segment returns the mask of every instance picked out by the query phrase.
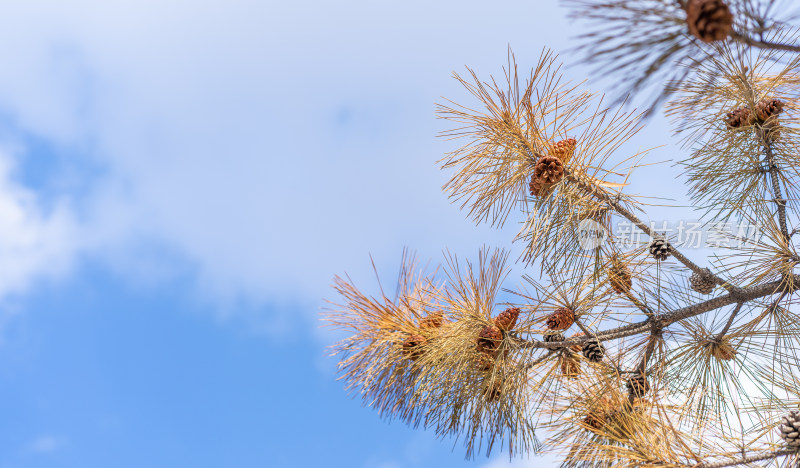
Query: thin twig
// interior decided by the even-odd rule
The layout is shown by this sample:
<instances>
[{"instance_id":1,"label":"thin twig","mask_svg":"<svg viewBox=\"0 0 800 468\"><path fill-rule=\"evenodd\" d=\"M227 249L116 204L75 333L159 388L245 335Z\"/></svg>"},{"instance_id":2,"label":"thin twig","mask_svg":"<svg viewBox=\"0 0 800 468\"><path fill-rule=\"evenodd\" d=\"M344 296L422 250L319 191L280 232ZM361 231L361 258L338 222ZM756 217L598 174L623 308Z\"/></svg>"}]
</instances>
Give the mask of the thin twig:
<instances>
[{"instance_id":1,"label":"thin twig","mask_svg":"<svg viewBox=\"0 0 800 468\"><path fill-rule=\"evenodd\" d=\"M743 306L743 302L740 302L732 312L727 321L725 325L721 331L715 339L716 342L720 342L727 332L731 326L735 318L742 308Z\"/></svg>"}]
</instances>

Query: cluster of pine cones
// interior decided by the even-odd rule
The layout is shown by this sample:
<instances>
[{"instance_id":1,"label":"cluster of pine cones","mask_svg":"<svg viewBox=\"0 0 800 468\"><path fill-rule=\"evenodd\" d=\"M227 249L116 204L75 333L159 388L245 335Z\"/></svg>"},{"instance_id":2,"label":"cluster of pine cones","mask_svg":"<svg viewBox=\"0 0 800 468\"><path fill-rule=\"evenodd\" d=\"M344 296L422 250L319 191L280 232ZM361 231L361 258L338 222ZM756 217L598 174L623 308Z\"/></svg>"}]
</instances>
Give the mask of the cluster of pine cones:
<instances>
[{"instance_id":1,"label":"cluster of pine cones","mask_svg":"<svg viewBox=\"0 0 800 468\"><path fill-rule=\"evenodd\" d=\"M505 310L493 319L493 324L484 326L480 331L476 340L476 349L478 353L477 369L481 371L487 372L491 371L494 366L495 360L499 354L500 346L505 335L514 329L521 311L519 308L512 307ZM503 392L503 381L501 377L488 375L485 379L485 384L482 394L489 402L494 402L500 399Z\"/></svg>"},{"instance_id":2,"label":"cluster of pine cones","mask_svg":"<svg viewBox=\"0 0 800 468\"><path fill-rule=\"evenodd\" d=\"M774 98L762 98L755 106L753 110L748 107L739 107L726 114L724 121L728 128L734 129L741 128L757 124L761 126L769 126L774 124L778 116L784 110L784 104L781 100Z\"/></svg>"},{"instance_id":3,"label":"cluster of pine cones","mask_svg":"<svg viewBox=\"0 0 800 468\"><path fill-rule=\"evenodd\" d=\"M577 344L569 348L562 349L560 359L560 363L562 374L568 377L577 377L580 369L579 361L573 353L582 353L585 358L591 362L600 362L605 355L605 349L601 342L595 338L591 338L584 342L583 346ZM558 307L546 320L547 331L543 334L543 340L548 343L556 343L563 342L565 338L563 331L568 329L575 321L575 313L570 307Z\"/></svg>"},{"instance_id":4,"label":"cluster of pine cones","mask_svg":"<svg viewBox=\"0 0 800 468\"><path fill-rule=\"evenodd\" d=\"M547 317L546 322L547 331L543 334L544 342L553 343L563 342L565 339L564 331L571 327L575 320L575 313L570 307L559 307ZM575 345L569 348L562 348L559 357L561 372L565 377L576 378L580 371L580 364L573 352L580 352L580 346Z\"/></svg>"},{"instance_id":5,"label":"cluster of pine cones","mask_svg":"<svg viewBox=\"0 0 800 468\"><path fill-rule=\"evenodd\" d=\"M552 190L552 187L562 179L564 175L564 166L571 158L574 154L577 142L573 137L568 139L556 142L550 146L546 155L539 155L536 163L534 167L534 172L531 176L529 185L530 195L537 197L547 196Z\"/></svg>"},{"instance_id":6,"label":"cluster of pine cones","mask_svg":"<svg viewBox=\"0 0 800 468\"><path fill-rule=\"evenodd\" d=\"M492 324L484 326L480 331L476 340L476 349L480 355L479 367L483 370L490 370L494 360L498 355L500 346L505 335L509 332L514 329L521 310L518 308L507 308L494 319Z\"/></svg>"}]
</instances>

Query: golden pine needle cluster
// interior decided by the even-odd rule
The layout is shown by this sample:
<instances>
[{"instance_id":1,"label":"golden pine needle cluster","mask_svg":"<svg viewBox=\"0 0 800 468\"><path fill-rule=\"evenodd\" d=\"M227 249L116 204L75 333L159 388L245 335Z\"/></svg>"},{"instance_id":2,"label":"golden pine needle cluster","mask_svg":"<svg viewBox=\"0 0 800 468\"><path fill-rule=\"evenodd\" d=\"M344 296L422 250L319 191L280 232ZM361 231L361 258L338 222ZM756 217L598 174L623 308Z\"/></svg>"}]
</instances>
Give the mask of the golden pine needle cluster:
<instances>
[{"instance_id":1,"label":"golden pine needle cluster","mask_svg":"<svg viewBox=\"0 0 800 468\"><path fill-rule=\"evenodd\" d=\"M510 219L521 220L515 241L523 245L519 266L534 271L518 289L507 289L508 252L482 248L475 263L447 254L444 265L429 272L405 252L396 296L367 296L347 278L336 277L334 287L339 297L326 312L325 321L349 334L333 348L346 387L387 418L430 428L439 436L463 439L468 457L501 449L511 456L549 451L563 455L563 467L659 467L796 466L800 441L800 318L797 307L800 257L793 240L798 232L797 179L800 174L800 48L783 22L771 21L762 3L743 0L567 0L575 18L597 25L583 37L594 60L624 75L628 91L646 89L658 77L669 79L653 103L668 99L665 109L688 155L681 161L691 201L707 223L742 221L758 228L753 236L730 235L732 243L705 259L645 222L647 202L625 190L635 170L646 162L648 151L632 151L626 143L642 128L646 114L629 111L626 102L608 105L603 97L563 80L557 56L545 49L529 74L521 74L511 52L501 78L481 78L474 70L455 76L473 100L461 105L452 100L438 106L438 115L453 127L441 135L457 144L439 163L452 176L443 189L475 222L501 226ZM619 242L612 234L620 220L632 224L644 238L638 245ZM586 223L605 234L598 244L587 247L580 235Z\"/></svg>"}]
</instances>

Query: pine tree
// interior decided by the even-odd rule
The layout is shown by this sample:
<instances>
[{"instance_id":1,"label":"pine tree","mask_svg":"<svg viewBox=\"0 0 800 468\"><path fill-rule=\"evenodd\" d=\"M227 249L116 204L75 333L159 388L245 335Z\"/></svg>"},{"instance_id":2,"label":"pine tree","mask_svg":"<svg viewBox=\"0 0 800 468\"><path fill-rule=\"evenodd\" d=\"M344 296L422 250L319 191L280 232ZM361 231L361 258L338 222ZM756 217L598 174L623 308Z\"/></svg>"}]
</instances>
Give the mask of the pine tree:
<instances>
[{"instance_id":1,"label":"pine tree","mask_svg":"<svg viewBox=\"0 0 800 468\"><path fill-rule=\"evenodd\" d=\"M334 347L346 386L383 416L464 440L468 457L502 448L512 456L550 451L563 455L562 467L657 467L800 466L800 356L800 317L797 305L800 257L792 240L799 231L797 182L800 175L800 55L796 28L780 17L780 2L756 0L566 0L573 18L582 22L584 60L604 74L615 73L621 94L650 92L646 112L633 111L629 99L610 106L605 98L563 78L558 56L545 49L529 74L521 74L511 51L502 79L481 79L473 69L455 77L471 97L461 105L452 100L438 106L438 115L453 125L442 136L461 141L440 163L452 175L443 191L462 205L471 221L502 227L512 215L523 220L517 241L525 251L517 265L532 272L508 303L498 300L509 270L507 251L482 248L475 264L447 255L443 268L427 271L404 252L397 297L364 295L348 278L334 278L339 297L325 314L325 321L352 334ZM733 221L759 227L753 235L730 234L730 244L705 258L646 223L647 198L626 193L627 184L648 160L648 152L629 152L626 144L662 105L686 151L681 164L690 201L708 225ZM623 242L613 229L622 220L638 229L643 242ZM594 246L585 243L586 225L605 234Z\"/></svg>"}]
</instances>

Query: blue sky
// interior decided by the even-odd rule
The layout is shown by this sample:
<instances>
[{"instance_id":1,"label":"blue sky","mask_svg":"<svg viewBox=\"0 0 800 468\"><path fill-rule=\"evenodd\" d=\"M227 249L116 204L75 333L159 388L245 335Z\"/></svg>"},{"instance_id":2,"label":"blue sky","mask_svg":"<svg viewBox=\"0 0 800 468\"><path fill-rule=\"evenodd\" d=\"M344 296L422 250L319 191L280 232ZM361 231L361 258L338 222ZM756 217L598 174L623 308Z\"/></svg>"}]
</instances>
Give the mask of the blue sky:
<instances>
[{"instance_id":1,"label":"blue sky","mask_svg":"<svg viewBox=\"0 0 800 468\"><path fill-rule=\"evenodd\" d=\"M464 97L450 74L468 64L483 75L500 73L510 43L521 66L531 66L544 46L563 51L576 31L554 1L279 2L249 0L73 2L29 1L6 4L0 20L0 414L0 468L49 467L331 467L508 466L501 456L466 463L461 447L396 423L388 424L345 394L325 349L336 337L318 325L333 274L349 273L357 283L374 288L368 255L372 254L383 278L393 278L404 245L438 261L442 249L470 257L484 244L508 247L515 230L473 226L439 189L447 177L434 164L453 145L434 136L446 127L433 114L439 96ZM663 129L642 135L641 144L670 141ZM654 188L652 175L664 176L646 168L640 187ZM538 459L513 466L549 466L550 459ZM584 79L579 69L568 67L569 78Z\"/></svg>"}]
</instances>

